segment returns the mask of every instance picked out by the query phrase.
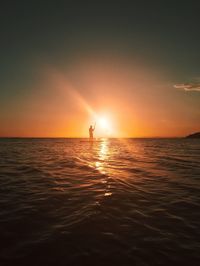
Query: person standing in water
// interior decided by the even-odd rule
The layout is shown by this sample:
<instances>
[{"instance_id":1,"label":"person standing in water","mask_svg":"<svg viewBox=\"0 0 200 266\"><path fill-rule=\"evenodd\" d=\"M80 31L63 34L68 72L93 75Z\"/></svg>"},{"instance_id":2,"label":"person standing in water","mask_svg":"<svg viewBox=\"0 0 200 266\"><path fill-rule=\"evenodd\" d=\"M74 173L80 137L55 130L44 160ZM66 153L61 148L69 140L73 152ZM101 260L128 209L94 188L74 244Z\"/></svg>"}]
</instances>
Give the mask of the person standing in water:
<instances>
[{"instance_id":1,"label":"person standing in water","mask_svg":"<svg viewBox=\"0 0 200 266\"><path fill-rule=\"evenodd\" d=\"M95 129L95 125L93 128L92 125L90 125L89 130L89 139L92 140L93 140L93 133Z\"/></svg>"}]
</instances>

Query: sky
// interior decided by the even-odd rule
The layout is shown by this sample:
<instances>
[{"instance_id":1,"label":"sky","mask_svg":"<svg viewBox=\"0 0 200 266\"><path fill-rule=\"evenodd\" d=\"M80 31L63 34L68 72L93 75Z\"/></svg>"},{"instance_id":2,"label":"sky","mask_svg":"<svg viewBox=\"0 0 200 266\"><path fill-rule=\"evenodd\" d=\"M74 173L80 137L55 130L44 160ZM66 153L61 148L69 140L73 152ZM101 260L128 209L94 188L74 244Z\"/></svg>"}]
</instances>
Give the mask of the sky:
<instances>
[{"instance_id":1,"label":"sky","mask_svg":"<svg viewBox=\"0 0 200 266\"><path fill-rule=\"evenodd\" d=\"M181 137L200 130L200 33L199 29L200 21L199 11L200 5L197 1L131 1L93 1L89 2L85 1L33 1L7 1L1 5L0 28L1 35L0 50L0 137L87 137L89 125L96 123L95 137ZM103 118L106 122L106 127L101 124Z\"/></svg>"}]
</instances>

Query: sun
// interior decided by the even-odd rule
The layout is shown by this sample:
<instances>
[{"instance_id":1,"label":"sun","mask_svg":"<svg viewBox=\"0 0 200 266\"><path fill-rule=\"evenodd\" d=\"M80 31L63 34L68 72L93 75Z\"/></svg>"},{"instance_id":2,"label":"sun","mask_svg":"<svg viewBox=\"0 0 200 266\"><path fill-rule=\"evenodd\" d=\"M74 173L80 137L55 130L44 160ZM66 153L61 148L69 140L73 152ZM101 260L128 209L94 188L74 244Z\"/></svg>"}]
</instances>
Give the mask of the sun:
<instances>
[{"instance_id":1,"label":"sun","mask_svg":"<svg viewBox=\"0 0 200 266\"><path fill-rule=\"evenodd\" d=\"M97 114L99 115L95 115L95 117L93 119L94 123L93 123L95 131L96 136L103 137L109 137L113 135L114 134L113 121L110 119L113 118L109 115L105 114Z\"/></svg>"},{"instance_id":2,"label":"sun","mask_svg":"<svg viewBox=\"0 0 200 266\"><path fill-rule=\"evenodd\" d=\"M97 120L97 125L99 129L99 132L101 132L101 134L109 135L109 137L111 133L112 135L113 130L112 128L112 124L109 118L104 116L99 116Z\"/></svg>"},{"instance_id":3,"label":"sun","mask_svg":"<svg viewBox=\"0 0 200 266\"><path fill-rule=\"evenodd\" d=\"M101 128L107 130L105 129L109 129L109 123L108 119L104 118L105 117L100 117L98 121L99 125Z\"/></svg>"}]
</instances>

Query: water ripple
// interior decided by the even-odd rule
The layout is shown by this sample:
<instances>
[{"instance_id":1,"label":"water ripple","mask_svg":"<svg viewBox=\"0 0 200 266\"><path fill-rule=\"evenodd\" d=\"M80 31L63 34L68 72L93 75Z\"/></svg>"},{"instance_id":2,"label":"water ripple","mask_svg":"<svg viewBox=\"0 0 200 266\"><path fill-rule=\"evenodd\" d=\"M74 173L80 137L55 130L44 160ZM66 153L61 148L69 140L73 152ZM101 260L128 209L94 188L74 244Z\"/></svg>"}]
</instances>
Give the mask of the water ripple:
<instances>
[{"instance_id":1,"label":"water ripple","mask_svg":"<svg viewBox=\"0 0 200 266\"><path fill-rule=\"evenodd\" d=\"M200 219L200 144L199 140L170 139L143 139L139 140L105 139L92 143L77 139L0 139L0 230L1 236L0 265L81 265L106 265L198 265L200 261L199 249L200 243L199 223Z\"/></svg>"}]
</instances>

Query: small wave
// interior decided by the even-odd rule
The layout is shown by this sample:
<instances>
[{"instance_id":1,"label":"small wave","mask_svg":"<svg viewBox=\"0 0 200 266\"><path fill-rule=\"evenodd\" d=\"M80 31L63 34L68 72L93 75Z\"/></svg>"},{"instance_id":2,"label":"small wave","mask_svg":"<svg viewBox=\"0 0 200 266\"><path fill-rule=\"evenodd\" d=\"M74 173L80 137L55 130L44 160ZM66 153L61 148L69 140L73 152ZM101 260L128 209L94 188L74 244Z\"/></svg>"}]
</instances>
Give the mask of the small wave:
<instances>
[{"instance_id":1,"label":"small wave","mask_svg":"<svg viewBox=\"0 0 200 266\"><path fill-rule=\"evenodd\" d=\"M0 154L3 158L0 164L0 228L2 247L0 254L0 265L55 265L59 262L69 265L79 265L81 260L86 265L181 265L197 265L200 260L199 249L199 243L200 235L199 231L200 183L200 171L199 167L200 157L200 143L182 140L113 140L97 142L93 145L85 145L78 139L7 140L0 141Z\"/></svg>"}]
</instances>

